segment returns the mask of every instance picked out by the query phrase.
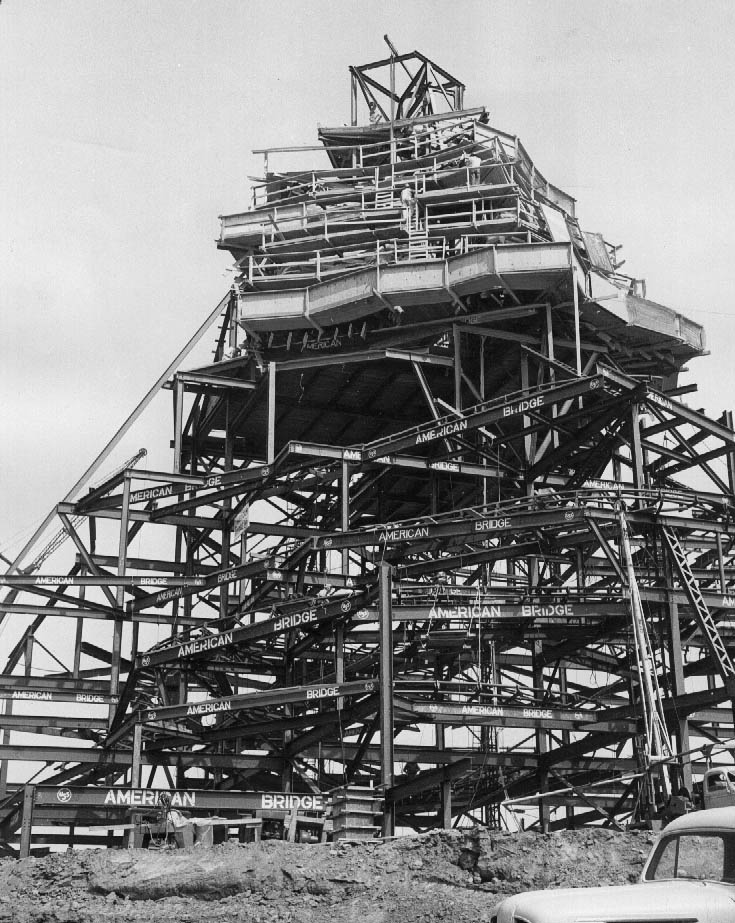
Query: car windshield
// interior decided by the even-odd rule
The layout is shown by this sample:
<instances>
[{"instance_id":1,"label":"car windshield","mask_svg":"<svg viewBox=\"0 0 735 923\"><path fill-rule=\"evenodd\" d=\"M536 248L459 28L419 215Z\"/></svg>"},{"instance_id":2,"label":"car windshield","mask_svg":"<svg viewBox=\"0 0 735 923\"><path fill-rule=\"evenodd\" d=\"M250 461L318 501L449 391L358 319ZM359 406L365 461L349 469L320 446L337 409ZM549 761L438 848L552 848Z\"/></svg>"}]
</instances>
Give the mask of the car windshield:
<instances>
[{"instance_id":1,"label":"car windshield","mask_svg":"<svg viewBox=\"0 0 735 923\"><path fill-rule=\"evenodd\" d=\"M701 880L735 882L735 834L725 833L683 833L663 838L658 845L646 873L646 880L692 879Z\"/></svg>"}]
</instances>

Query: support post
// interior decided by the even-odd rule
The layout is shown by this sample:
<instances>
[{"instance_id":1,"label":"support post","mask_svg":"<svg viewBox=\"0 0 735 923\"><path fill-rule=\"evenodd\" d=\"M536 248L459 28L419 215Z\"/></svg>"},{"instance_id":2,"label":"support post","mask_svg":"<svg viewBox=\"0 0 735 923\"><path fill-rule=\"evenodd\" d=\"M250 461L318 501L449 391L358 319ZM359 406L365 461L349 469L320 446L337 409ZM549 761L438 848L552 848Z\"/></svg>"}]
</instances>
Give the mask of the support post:
<instances>
[{"instance_id":1,"label":"support post","mask_svg":"<svg viewBox=\"0 0 735 923\"><path fill-rule=\"evenodd\" d=\"M9 765L9 760L3 758L0 762L0 802L7 796L7 785ZM5 728L0 731L0 744L7 746L10 744L11 732L9 728ZM7 716L12 715L13 709L13 699L4 699L4 714Z\"/></svg>"},{"instance_id":2,"label":"support post","mask_svg":"<svg viewBox=\"0 0 735 923\"><path fill-rule=\"evenodd\" d=\"M122 642L123 621L122 614L124 602L124 588L121 584L117 587L116 598L116 614L113 627L113 636L111 653L110 696L117 697L119 690L120 664ZM130 474L127 470L124 474L120 526L117 575L123 576L125 572L127 563L128 531L131 485ZM111 701L109 707L109 723L113 721L117 708L116 702Z\"/></svg>"},{"instance_id":3,"label":"support post","mask_svg":"<svg viewBox=\"0 0 735 923\"><path fill-rule=\"evenodd\" d=\"M391 566L383 562L379 569L380 665L380 738L381 760L381 783L384 794L394 785L394 728L393 705L393 651L392 628L392 571ZM394 835L395 817L395 807L386 800L382 819L382 836L390 836Z\"/></svg>"},{"instance_id":4,"label":"support post","mask_svg":"<svg viewBox=\"0 0 735 923\"><path fill-rule=\"evenodd\" d=\"M19 857L22 859L30 857L36 786L30 784L26 784L24 790Z\"/></svg>"},{"instance_id":5,"label":"support post","mask_svg":"<svg viewBox=\"0 0 735 923\"><path fill-rule=\"evenodd\" d=\"M553 318L551 304L547 302L546 307L546 319L547 355L550 360L555 360L555 353L553 327ZM554 449L558 448L559 444L559 434L555 427L552 432L552 444ZM554 384L556 380L556 372L554 366L550 365L548 370L549 374L549 383ZM551 409L552 419L556 420L558 413L558 408L555 403Z\"/></svg>"},{"instance_id":6,"label":"support post","mask_svg":"<svg viewBox=\"0 0 735 923\"><path fill-rule=\"evenodd\" d=\"M726 456L729 488L731 494L735 494L735 454L732 452L728 452ZM733 412L729 410L724 412L725 422L726 425L731 431L735 429L733 421Z\"/></svg>"},{"instance_id":7,"label":"support post","mask_svg":"<svg viewBox=\"0 0 735 923\"><path fill-rule=\"evenodd\" d=\"M532 651L532 664L533 684L536 690L541 690L543 686L543 649L541 641L534 641ZM540 728L535 731L536 741L536 748L539 759L539 766L544 767L543 757L548 751L547 731ZM547 801L544 799L539 802L539 822L543 834L549 831L550 809ZM539 776L540 792L548 792L548 770L540 767Z\"/></svg>"},{"instance_id":8,"label":"support post","mask_svg":"<svg viewBox=\"0 0 735 923\"><path fill-rule=\"evenodd\" d=\"M349 505L349 490L350 476L349 463L343 460L341 470L341 528L343 532L349 531L350 510ZM343 625L338 625L335 629L334 635L335 641L335 667L336 681L339 685L344 682L344 656L345 630ZM341 552L341 571L344 577L349 576L349 549L344 548ZM344 697L338 697L336 705L338 711L344 707Z\"/></svg>"},{"instance_id":9,"label":"support post","mask_svg":"<svg viewBox=\"0 0 735 923\"><path fill-rule=\"evenodd\" d=\"M174 470L177 474L181 472L182 440L183 436L183 406L184 384L176 375L174 390Z\"/></svg>"},{"instance_id":10,"label":"support post","mask_svg":"<svg viewBox=\"0 0 735 923\"><path fill-rule=\"evenodd\" d=\"M453 328L454 369L454 405L457 410L461 412L462 408L461 392L462 384L461 336L461 331L459 325L455 324Z\"/></svg>"},{"instance_id":11,"label":"support post","mask_svg":"<svg viewBox=\"0 0 735 923\"><path fill-rule=\"evenodd\" d=\"M640 406L634 403L631 408L631 458L632 464L634 485L637 490L643 490L645 487L645 477L643 451L641 442L640 423Z\"/></svg>"},{"instance_id":12,"label":"support post","mask_svg":"<svg viewBox=\"0 0 735 923\"><path fill-rule=\"evenodd\" d=\"M230 558L232 531L230 516L232 509L232 498L227 497L223 502L222 509L225 520L221 536L221 566L224 570L230 566ZM231 403L229 393L225 400L225 442L224 471L229 471L233 469L234 450L231 420ZM219 605L220 618L225 619L228 613L229 589L227 584L222 584L220 588Z\"/></svg>"},{"instance_id":13,"label":"support post","mask_svg":"<svg viewBox=\"0 0 735 923\"><path fill-rule=\"evenodd\" d=\"M577 281L577 272L575 268L572 269L572 283L574 311L575 344L576 366L577 375L581 377L582 373L581 346L580 323L580 316L579 295Z\"/></svg>"},{"instance_id":14,"label":"support post","mask_svg":"<svg viewBox=\"0 0 735 923\"><path fill-rule=\"evenodd\" d=\"M131 774L131 788L140 788L141 784L142 756L142 724L140 720L135 722L133 734Z\"/></svg>"},{"instance_id":15,"label":"support post","mask_svg":"<svg viewBox=\"0 0 735 923\"><path fill-rule=\"evenodd\" d=\"M664 569L668 600L667 610L669 627L668 635L669 640L670 678L672 696L677 697L686 692L683 664L678 606L675 597L673 586L673 569L668 555L664 553ZM690 750L689 737L689 722L686 715L677 716L675 727L677 749L679 753L686 753ZM684 757L685 761L680 768L681 777L680 781L691 793L692 787L692 770L690 757Z\"/></svg>"},{"instance_id":16,"label":"support post","mask_svg":"<svg viewBox=\"0 0 735 923\"><path fill-rule=\"evenodd\" d=\"M451 829L452 825L452 805L451 784L451 780L444 780L441 784L441 819L442 829L447 830Z\"/></svg>"},{"instance_id":17,"label":"support post","mask_svg":"<svg viewBox=\"0 0 735 923\"><path fill-rule=\"evenodd\" d=\"M275 433L276 411L276 362L268 362L268 403L267 434L267 463L272 464L275 458Z\"/></svg>"}]
</instances>

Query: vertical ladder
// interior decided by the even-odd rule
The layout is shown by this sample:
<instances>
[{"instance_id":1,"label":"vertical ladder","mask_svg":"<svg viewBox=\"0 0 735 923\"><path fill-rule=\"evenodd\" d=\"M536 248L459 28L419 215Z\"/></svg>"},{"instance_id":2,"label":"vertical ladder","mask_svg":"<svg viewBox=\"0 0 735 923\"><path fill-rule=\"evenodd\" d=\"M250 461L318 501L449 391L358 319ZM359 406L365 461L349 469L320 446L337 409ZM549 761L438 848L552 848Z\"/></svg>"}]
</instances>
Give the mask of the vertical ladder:
<instances>
[{"instance_id":1,"label":"vertical ladder","mask_svg":"<svg viewBox=\"0 0 735 923\"><path fill-rule=\"evenodd\" d=\"M428 230L419 226L417 219L412 220L408 230L408 260L421 259L425 260L429 258L429 245Z\"/></svg>"},{"instance_id":2,"label":"vertical ladder","mask_svg":"<svg viewBox=\"0 0 735 923\"><path fill-rule=\"evenodd\" d=\"M715 622L705 602L697 581L692 572L684 550L675 531L670 526L663 526L661 531L671 556L674 567L689 602L694 612L695 618L703 633L708 650L713 659L731 697L735 697L735 667L720 635Z\"/></svg>"},{"instance_id":3,"label":"vertical ladder","mask_svg":"<svg viewBox=\"0 0 735 923\"><path fill-rule=\"evenodd\" d=\"M392 188L387 188L385 189L376 189L375 198L375 210L394 208L394 197Z\"/></svg>"},{"instance_id":4,"label":"vertical ladder","mask_svg":"<svg viewBox=\"0 0 735 923\"><path fill-rule=\"evenodd\" d=\"M653 759L664 759L672 756L672 752L664 715L661 691L658 682L657 672L634 568L630 544L629 532L625 515L622 509L618 513L621 535L621 548L628 586L628 590L635 642L637 670L645 723L647 755ZM668 779L662 774L663 785L668 788Z\"/></svg>"}]
</instances>

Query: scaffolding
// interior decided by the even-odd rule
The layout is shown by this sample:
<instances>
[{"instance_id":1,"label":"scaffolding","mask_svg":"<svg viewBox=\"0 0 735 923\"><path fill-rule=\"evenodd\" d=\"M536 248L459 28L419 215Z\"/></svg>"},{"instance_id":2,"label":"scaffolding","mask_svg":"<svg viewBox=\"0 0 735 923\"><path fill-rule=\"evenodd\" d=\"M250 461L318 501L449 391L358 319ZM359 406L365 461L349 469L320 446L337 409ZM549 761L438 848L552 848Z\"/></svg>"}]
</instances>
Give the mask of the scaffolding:
<instances>
[{"instance_id":1,"label":"scaffolding","mask_svg":"<svg viewBox=\"0 0 735 923\"><path fill-rule=\"evenodd\" d=\"M145 399L167 388L173 401L172 466L167 472L128 465L82 496L100 456L0 579L2 620L29 622L3 663L0 759L0 838L8 854L35 843L108 842L106 837L78 830L145 807L148 792L166 790L234 816L286 799L323 801L348 786L374 791L382 803L381 832L503 820L505 803L532 804L538 827L650 820L668 790L692 783L702 768L697 743L718 744L733 735L731 637L735 433L730 412L715 421L679 399L694 387L678 385L683 364L704 353L704 330L681 314L647 299L644 281L621 275L617 247L580 227L573 198L544 178L517 137L492 128L485 108L463 109L463 84L421 54L397 55L351 70L352 125L318 131L325 167L278 173L273 164L288 148L263 150L264 168L248 212L222 216L218 245L235 259L234 285ZM68 569L39 573L24 562L53 566L45 533L56 522L76 548ZM219 321L212 363L184 370L188 350ZM71 618L74 663L65 665L55 640ZM8 765L42 764L28 784L8 782ZM33 833L34 823L57 823L61 833ZM160 552L133 553L141 534Z\"/></svg>"}]
</instances>

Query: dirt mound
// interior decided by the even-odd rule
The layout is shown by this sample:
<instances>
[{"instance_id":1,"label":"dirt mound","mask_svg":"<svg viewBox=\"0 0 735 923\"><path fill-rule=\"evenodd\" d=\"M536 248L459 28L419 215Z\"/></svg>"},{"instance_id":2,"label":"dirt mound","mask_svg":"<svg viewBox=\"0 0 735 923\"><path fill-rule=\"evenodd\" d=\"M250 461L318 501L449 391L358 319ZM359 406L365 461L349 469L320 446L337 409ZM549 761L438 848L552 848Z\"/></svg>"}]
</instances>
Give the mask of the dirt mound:
<instances>
[{"instance_id":1,"label":"dirt mound","mask_svg":"<svg viewBox=\"0 0 735 923\"><path fill-rule=\"evenodd\" d=\"M500 897L531 888L624 884L637 878L652 841L649 834L590 829L549 834L502 834L477 828L380 842L302 845L271 841L245 846L228 844L208 850L67 852L38 859L0 861L0 922L13 923L199 923L204 918L215 923L364 923L424 923L440 921L479 923L489 920L492 908Z\"/></svg>"}]
</instances>

